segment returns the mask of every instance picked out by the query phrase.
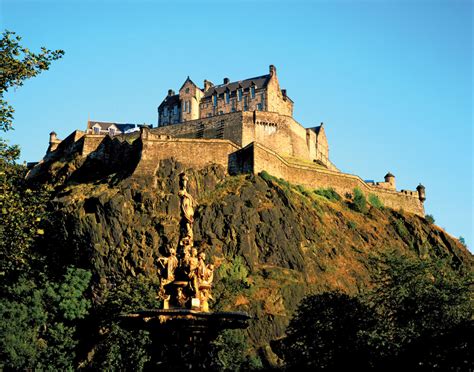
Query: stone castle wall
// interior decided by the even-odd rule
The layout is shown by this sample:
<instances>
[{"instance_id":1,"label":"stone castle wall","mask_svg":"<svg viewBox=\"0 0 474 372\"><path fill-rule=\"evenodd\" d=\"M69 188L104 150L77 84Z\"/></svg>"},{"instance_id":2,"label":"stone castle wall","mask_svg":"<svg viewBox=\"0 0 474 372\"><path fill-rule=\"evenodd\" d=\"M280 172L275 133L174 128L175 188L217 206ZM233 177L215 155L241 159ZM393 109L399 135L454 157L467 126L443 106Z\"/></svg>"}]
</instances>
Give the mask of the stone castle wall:
<instances>
[{"instance_id":1,"label":"stone castle wall","mask_svg":"<svg viewBox=\"0 0 474 372\"><path fill-rule=\"evenodd\" d=\"M229 164L229 156L240 148L229 140L209 139L166 138L166 136L154 134L147 130L144 131L141 139L142 143L141 156L133 175L135 177L153 178L159 166L161 160L172 158L190 167L201 168L210 164L216 164L221 165L227 169Z\"/></svg>"},{"instance_id":2,"label":"stone castle wall","mask_svg":"<svg viewBox=\"0 0 474 372\"><path fill-rule=\"evenodd\" d=\"M329 160L327 140L324 134L317 137L314 131L303 127L291 117L272 112L258 111L251 112L238 112L220 115L152 129L151 132L155 134L166 135L177 138L227 139L239 146L243 147L255 141L266 144L266 146L285 156L294 157L308 161L319 160L330 169L338 170Z\"/></svg>"},{"instance_id":3,"label":"stone castle wall","mask_svg":"<svg viewBox=\"0 0 474 372\"><path fill-rule=\"evenodd\" d=\"M298 184L311 188L332 188L343 196L347 192L352 193L355 188L359 188L365 195L376 194L385 206L395 209L402 209L408 212L424 216L424 210L423 203L419 200L417 191L405 191L399 192L391 190L374 187L367 184L359 177L354 175L337 172L320 167L312 166L307 166L291 163L270 149L258 143L254 143L241 150L237 160L233 160L249 171L251 168L253 173L258 173L264 170L276 177L284 179L291 183Z\"/></svg>"}]
</instances>

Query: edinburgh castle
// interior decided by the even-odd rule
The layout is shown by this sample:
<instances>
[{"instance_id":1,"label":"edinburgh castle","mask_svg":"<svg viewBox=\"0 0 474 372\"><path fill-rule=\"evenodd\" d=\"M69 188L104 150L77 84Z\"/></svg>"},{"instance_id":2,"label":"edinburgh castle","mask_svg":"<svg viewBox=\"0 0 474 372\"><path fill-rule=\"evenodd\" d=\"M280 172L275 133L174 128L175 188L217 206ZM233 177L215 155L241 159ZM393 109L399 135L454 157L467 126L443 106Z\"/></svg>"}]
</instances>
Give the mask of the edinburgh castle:
<instances>
[{"instance_id":1,"label":"edinburgh castle","mask_svg":"<svg viewBox=\"0 0 474 372\"><path fill-rule=\"evenodd\" d=\"M270 65L268 74L234 82L224 77L222 84L216 85L206 79L201 89L188 76L176 95L172 88L158 107L158 126L154 127L105 122L89 121L86 131L76 131L63 140L59 140L53 131L50 135L50 145L44 159L30 171L30 177L34 177L44 165L51 160L68 154L99 162L112 169L120 169L131 164L130 175L135 178L153 182L161 161L172 158L190 168L201 168L211 164L223 165L230 175L242 173L259 173L263 171L294 184L299 184L309 188L332 188L340 194L349 197L357 187L367 196L374 194L385 206L424 216L425 189L421 184L414 190L396 190L395 178L389 171L382 182L367 182L355 175L343 173L330 161L328 143L323 124L315 127L305 128L293 118L293 102L285 90L280 88L275 66Z\"/></svg>"}]
</instances>

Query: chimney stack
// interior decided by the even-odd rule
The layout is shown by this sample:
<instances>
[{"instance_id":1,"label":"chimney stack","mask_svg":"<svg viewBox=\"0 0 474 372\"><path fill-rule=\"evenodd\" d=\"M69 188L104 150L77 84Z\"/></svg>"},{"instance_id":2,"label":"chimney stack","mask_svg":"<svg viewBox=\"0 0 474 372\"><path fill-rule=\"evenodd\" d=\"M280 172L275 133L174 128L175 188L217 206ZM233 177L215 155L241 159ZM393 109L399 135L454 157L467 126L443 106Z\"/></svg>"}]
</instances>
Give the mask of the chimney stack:
<instances>
[{"instance_id":1,"label":"chimney stack","mask_svg":"<svg viewBox=\"0 0 474 372\"><path fill-rule=\"evenodd\" d=\"M270 65L269 67L269 71L271 76L276 75L276 67L274 65Z\"/></svg>"},{"instance_id":2,"label":"chimney stack","mask_svg":"<svg viewBox=\"0 0 474 372\"><path fill-rule=\"evenodd\" d=\"M285 89L283 89L281 90L283 97L286 97L287 95L287 90Z\"/></svg>"},{"instance_id":3,"label":"chimney stack","mask_svg":"<svg viewBox=\"0 0 474 372\"><path fill-rule=\"evenodd\" d=\"M214 86L214 85L211 81L205 80L204 81L204 91L206 91L210 89L210 88Z\"/></svg>"},{"instance_id":4,"label":"chimney stack","mask_svg":"<svg viewBox=\"0 0 474 372\"><path fill-rule=\"evenodd\" d=\"M223 79L223 83L225 84L229 84L230 80L230 79L226 77L226 78Z\"/></svg>"},{"instance_id":5,"label":"chimney stack","mask_svg":"<svg viewBox=\"0 0 474 372\"><path fill-rule=\"evenodd\" d=\"M168 91L168 96L172 96L176 94L175 93L174 90L170 89Z\"/></svg>"}]
</instances>

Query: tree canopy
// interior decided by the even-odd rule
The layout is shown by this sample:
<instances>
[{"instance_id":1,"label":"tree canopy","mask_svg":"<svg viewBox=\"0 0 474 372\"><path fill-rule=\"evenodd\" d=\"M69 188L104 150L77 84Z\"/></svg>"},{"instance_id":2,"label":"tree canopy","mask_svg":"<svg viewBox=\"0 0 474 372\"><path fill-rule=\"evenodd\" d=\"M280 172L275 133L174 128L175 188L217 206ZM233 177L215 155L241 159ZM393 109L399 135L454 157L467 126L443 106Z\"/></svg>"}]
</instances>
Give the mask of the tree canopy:
<instances>
[{"instance_id":1,"label":"tree canopy","mask_svg":"<svg viewBox=\"0 0 474 372\"><path fill-rule=\"evenodd\" d=\"M51 62L60 58L64 55L64 50L52 50L42 47L40 53L33 53L27 48L20 45L21 37L10 31L4 31L0 40L0 129L6 131L13 128L14 108L5 101L4 95L10 88L22 86L25 80L36 76L43 71L49 69Z\"/></svg>"}]
</instances>

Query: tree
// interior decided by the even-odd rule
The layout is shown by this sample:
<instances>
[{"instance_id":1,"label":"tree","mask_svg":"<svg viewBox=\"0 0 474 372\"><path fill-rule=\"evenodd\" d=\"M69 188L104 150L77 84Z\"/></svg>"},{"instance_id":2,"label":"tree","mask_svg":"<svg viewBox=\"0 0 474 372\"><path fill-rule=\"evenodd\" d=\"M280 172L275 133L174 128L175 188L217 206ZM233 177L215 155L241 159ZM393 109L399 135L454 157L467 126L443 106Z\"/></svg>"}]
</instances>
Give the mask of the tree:
<instances>
[{"instance_id":1,"label":"tree","mask_svg":"<svg viewBox=\"0 0 474 372\"><path fill-rule=\"evenodd\" d=\"M472 275L469 267L465 268L465 272L453 269L448 261L440 259L421 259L402 255L398 252L390 252L372 261L374 286L367 294L352 297L338 292L330 292L308 297L302 301L287 330L287 336L282 342L282 350L288 370L374 370L395 371L406 370L429 371L469 371L474 369L474 360L472 353L474 346L473 328Z\"/></svg>"},{"instance_id":2,"label":"tree","mask_svg":"<svg viewBox=\"0 0 474 372\"><path fill-rule=\"evenodd\" d=\"M42 47L40 53L33 53L27 48L20 46L21 37L10 31L4 31L0 40L0 129L6 131L13 128L13 116L14 110L3 97L9 88L22 86L26 79L36 76L44 70L48 70L51 62L60 58L64 55L64 51L60 50L50 50Z\"/></svg>"},{"instance_id":3,"label":"tree","mask_svg":"<svg viewBox=\"0 0 474 372\"><path fill-rule=\"evenodd\" d=\"M385 363L389 360L392 368L404 369L433 370L444 364L444 370L457 369L453 366L463 366L470 363L472 369L474 362L471 356L469 361L467 350L474 347L473 338L468 338L463 330L472 328L473 303L472 298L472 273L469 269L465 272L453 269L446 259L431 259L421 260L417 258L401 255L396 252L389 252L381 257L373 267L378 268L374 275L375 286L366 299L379 315L378 333L381 339L390 340L383 345ZM451 348L439 348L448 339L457 339L459 344L451 344Z\"/></svg>"},{"instance_id":4,"label":"tree","mask_svg":"<svg viewBox=\"0 0 474 372\"><path fill-rule=\"evenodd\" d=\"M327 371L350 370L366 370L370 368L372 359L368 339L375 322L374 314L370 308L362 303L359 299L340 292L327 292L321 294L313 295L303 299L287 330L287 336L283 341L282 349L287 369L292 371L309 370L323 370Z\"/></svg>"}]
</instances>

